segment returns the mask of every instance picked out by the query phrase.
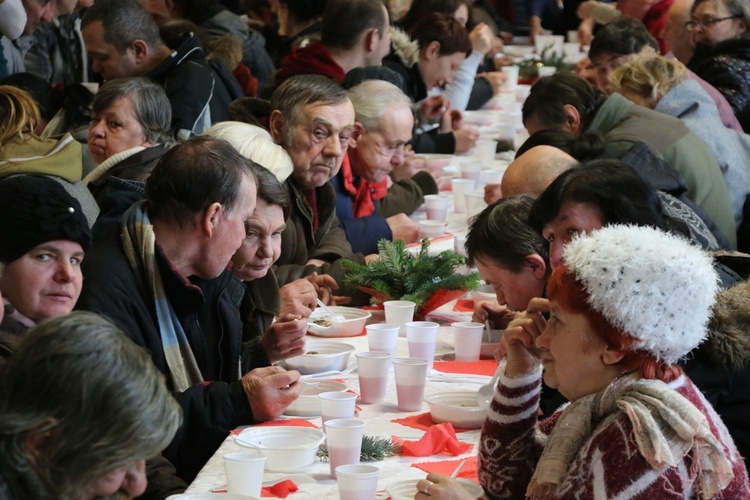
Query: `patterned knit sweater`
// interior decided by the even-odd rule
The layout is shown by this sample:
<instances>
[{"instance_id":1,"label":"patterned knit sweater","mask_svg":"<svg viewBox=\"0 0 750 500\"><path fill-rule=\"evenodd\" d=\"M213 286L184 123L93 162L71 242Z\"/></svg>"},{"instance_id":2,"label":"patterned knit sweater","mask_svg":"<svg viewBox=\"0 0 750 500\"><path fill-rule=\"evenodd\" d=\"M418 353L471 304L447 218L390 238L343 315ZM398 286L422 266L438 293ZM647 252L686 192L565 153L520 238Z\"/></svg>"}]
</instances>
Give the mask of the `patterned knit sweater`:
<instances>
[{"instance_id":1,"label":"patterned knit sweater","mask_svg":"<svg viewBox=\"0 0 750 500\"><path fill-rule=\"evenodd\" d=\"M690 455L686 456L678 466L659 471L652 468L639 452L629 420L623 412L616 412L600 422L573 460L566 475L554 494L554 499L670 499L701 498L695 471L691 470L692 460ZM523 499L547 439L565 407L541 422L537 421L542 371L520 378L508 378L502 375L482 431L479 454L479 479L489 498ZM716 499L750 499L750 488L743 462L725 426L708 402L688 378L683 376L669 385L689 400L707 416L712 432L723 445L726 455L733 467L734 479Z\"/></svg>"}]
</instances>

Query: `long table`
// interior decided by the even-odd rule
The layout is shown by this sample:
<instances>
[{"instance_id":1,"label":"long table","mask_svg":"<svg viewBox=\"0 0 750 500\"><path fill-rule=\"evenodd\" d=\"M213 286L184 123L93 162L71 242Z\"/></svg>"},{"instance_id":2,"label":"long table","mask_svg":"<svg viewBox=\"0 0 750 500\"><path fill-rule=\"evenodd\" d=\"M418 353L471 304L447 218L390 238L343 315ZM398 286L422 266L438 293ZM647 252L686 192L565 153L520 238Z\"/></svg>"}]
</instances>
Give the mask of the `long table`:
<instances>
[{"instance_id":1,"label":"long table","mask_svg":"<svg viewBox=\"0 0 750 500\"><path fill-rule=\"evenodd\" d=\"M396 393L395 382L391 373L387 390L386 400L381 403L369 405L358 403L360 410L357 417L365 422L365 435L388 437L395 436L411 440L419 439L425 431L392 422L392 420L429 411L425 402L421 411L412 413L399 412L396 406ZM475 444L471 450L458 457L446 454L423 457L396 456L372 464L379 467L378 498L388 498L384 491L389 483L404 479L418 479L426 476L426 472L410 465L420 462L452 460L476 456L480 429L458 433L459 441ZM328 463L316 461L313 465L292 473L264 473L264 484L273 483L288 477L297 483L299 490L288 497L293 500L302 499L338 499L337 482L330 476ZM224 442L200 472L186 493L208 492L222 489L226 481L223 460L223 454L244 450L234 442L234 436L230 435ZM438 373L433 371L428 377L425 395L442 391L463 389L475 391L483 384L488 382L490 377L477 376L461 378L461 374ZM436 360L452 358L453 348L452 327L440 327L439 338L436 350ZM348 338L326 339L355 345L355 352L368 351L366 335ZM359 386L356 371L344 380L349 388L358 392ZM399 338L397 356L402 357L408 356L408 346L405 338ZM309 420L319 427L322 426L320 416ZM356 363L353 353L350 360L350 366ZM376 314L374 322L383 322Z\"/></svg>"}]
</instances>

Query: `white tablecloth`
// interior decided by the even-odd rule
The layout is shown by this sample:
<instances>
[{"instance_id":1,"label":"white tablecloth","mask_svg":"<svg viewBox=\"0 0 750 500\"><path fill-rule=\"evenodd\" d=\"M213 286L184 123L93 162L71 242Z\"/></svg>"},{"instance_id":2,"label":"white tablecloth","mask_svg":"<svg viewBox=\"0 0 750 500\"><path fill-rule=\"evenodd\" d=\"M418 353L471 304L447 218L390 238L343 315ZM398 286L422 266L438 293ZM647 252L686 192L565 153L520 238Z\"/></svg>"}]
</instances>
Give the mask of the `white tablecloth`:
<instances>
[{"instance_id":1,"label":"white tablecloth","mask_svg":"<svg viewBox=\"0 0 750 500\"><path fill-rule=\"evenodd\" d=\"M357 418L365 421L365 435L389 437L393 435L408 439L418 439L423 435L423 431L390 422L394 419L407 417L411 414L397 411L395 383L391 374L385 402L371 405L357 403L361 410ZM382 492L389 483L403 479L420 479L427 473L410 465L416 462L441 461L475 456L480 433L480 429L458 433L458 439L476 445L467 453L459 457L444 454L427 457L393 457L373 464L380 468L378 487L380 499L388 497ZM275 482L286 477L297 478L299 490L288 497L293 500L303 499L318 500L338 498L336 481L330 477L329 463L316 461L312 466L293 473L265 473L264 483ZM208 492L226 485L223 461L224 454L243 450L233 441L233 436L229 436L205 466L188 489L187 493ZM476 391L480 385L489 381L490 377L480 377L446 381L446 376L429 375L425 395L446 390L466 389ZM436 359L450 358L453 351L453 336L451 327L441 327L436 352ZM355 346L357 352L368 350L366 336L335 339ZM406 338L399 338L397 356L408 356L408 348ZM345 381L351 389L358 391L359 387L357 373L349 375ZM320 428L322 420L318 417L310 420ZM429 411L425 402L421 412L412 413L417 414ZM352 354L350 365L356 362ZM450 376L455 374L442 374Z\"/></svg>"}]
</instances>

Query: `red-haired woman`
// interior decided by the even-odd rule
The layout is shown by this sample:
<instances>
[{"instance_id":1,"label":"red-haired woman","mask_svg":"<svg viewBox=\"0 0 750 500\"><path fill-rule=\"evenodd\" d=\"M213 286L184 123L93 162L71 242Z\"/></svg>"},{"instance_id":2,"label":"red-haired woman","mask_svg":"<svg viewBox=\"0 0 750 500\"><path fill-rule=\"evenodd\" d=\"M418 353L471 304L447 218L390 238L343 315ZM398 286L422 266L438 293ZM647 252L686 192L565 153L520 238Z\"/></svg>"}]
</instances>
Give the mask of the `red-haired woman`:
<instances>
[{"instance_id":1,"label":"red-haired woman","mask_svg":"<svg viewBox=\"0 0 750 500\"><path fill-rule=\"evenodd\" d=\"M554 270L547 287L548 300L535 299L524 317L514 320L503 334L507 350L503 371L482 432L479 455L479 480L490 498L750 498L745 465L722 421L676 362L706 338L706 327L717 290L717 278L709 256L680 237L649 227L612 225L571 241L563 249L564 263ZM537 418L542 373L546 384L558 390L572 402L541 423ZM432 474L417 484L422 493L416 497L459 498L455 482ZM550 312L546 321L542 312Z\"/></svg>"}]
</instances>

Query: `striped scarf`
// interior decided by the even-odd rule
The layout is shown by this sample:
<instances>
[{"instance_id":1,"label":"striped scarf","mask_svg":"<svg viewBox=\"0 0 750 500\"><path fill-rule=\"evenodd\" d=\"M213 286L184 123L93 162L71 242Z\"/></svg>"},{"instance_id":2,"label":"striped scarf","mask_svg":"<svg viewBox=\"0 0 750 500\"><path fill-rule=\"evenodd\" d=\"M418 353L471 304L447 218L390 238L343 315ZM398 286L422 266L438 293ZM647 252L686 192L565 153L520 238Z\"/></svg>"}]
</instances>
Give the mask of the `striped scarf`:
<instances>
[{"instance_id":1,"label":"striped scarf","mask_svg":"<svg viewBox=\"0 0 750 500\"><path fill-rule=\"evenodd\" d=\"M706 416L686 398L661 381L641 379L630 373L614 381L602 391L580 398L565 408L548 439L527 490L527 497L535 500L550 498L567 473L569 465L580 449L591 436L599 422L609 415L619 411L624 411L632 425L639 451L650 465L657 471L665 467L675 467L683 457L692 452L694 463L699 475L701 499L711 498L719 494L733 479L732 465L724 454L721 444L711 432Z\"/></svg>"},{"instance_id":2,"label":"striped scarf","mask_svg":"<svg viewBox=\"0 0 750 500\"><path fill-rule=\"evenodd\" d=\"M204 381L183 329L166 294L157 263L155 246L156 242L152 224L145 210L145 202L141 201L132 206L124 215L121 222L121 237L124 251L141 289L146 290L154 302L158 327L171 381L175 390L182 391Z\"/></svg>"}]
</instances>

